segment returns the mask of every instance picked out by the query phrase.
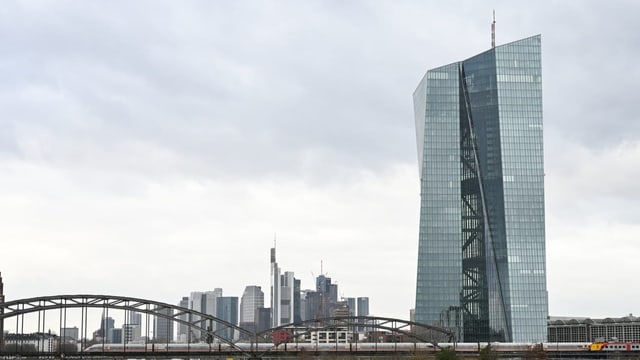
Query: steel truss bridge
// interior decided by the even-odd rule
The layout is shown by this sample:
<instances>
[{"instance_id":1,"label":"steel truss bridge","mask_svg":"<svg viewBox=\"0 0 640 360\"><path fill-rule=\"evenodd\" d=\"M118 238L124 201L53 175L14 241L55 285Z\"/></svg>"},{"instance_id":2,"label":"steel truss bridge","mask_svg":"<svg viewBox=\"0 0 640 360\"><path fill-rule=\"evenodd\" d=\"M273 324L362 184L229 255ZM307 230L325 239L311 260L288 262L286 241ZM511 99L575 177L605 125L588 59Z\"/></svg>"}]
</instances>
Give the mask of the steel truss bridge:
<instances>
[{"instance_id":1,"label":"steel truss bridge","mask_svg":"<svg viewBox=\"0 0 640 360\"><path fill-rule=\"evenodd\" d=\"M454 334L448 330L436 327L398 319L377 317L361 316L336 317L311 320L281 326L256 333L211 315L174 305L145 299L108 295L55 295L16 300L0 303L0 357L13 357L17 355L24 357L61 356L72 357L136 356L147 357L190 357L197 351L198 355L213 356L233 355L248 358L259 358L268 353L275 354L287 348L287 343L293 345L303 341L314 332L327 331L338 331L356 333L358 329L364 329L374 334L383 332L406 342L423 343L452 342ZM127 313L133 312L145 314L147 339L149 334L150 317L161 318L187 327L189 336L188 343L183 344L179 351L169 353L171 346L167 340L162 344L145 340L143 348L125 344L115 350L105 343L104 336L101 343L89 343L87 339L88 325L88 309L103 309L103 317L108 315L108 310L123 311L126 319ZM14 343L13 353L8 352L9 341L5 338L5 331L24 336L25 316L37 317L38 333L44 333L47 311L50 315L52 310L56 310L60 313L57 317L60 334L60 344L54 352L25 353L19 343ZM80 315L78 352L68 352L62 345L63 329L78 325L67 317L67 310L79 309ZM274 334L284 333L289 334L284 344L278 344L279 340L274 338ZM227 334L231 331L239 335L239 341L230 340ZM208 344L196 343L206 338ZM378 342L378 338L374 336L373 342ZM92 351L86 349L93 344ZM356 348L358 340L355 335Z\"/></svg>"}]
</instances>

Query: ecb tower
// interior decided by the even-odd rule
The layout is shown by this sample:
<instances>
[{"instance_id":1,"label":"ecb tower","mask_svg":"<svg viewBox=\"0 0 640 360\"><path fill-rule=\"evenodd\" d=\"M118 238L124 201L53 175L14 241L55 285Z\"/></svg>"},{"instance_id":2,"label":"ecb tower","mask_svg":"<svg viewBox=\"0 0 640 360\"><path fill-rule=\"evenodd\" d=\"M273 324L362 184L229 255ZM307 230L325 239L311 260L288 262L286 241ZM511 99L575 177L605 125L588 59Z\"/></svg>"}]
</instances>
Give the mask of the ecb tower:
<instances>
[{"instance_id":1,"label":"ecb tower","mask_svg":"<svg viewBox=\"0 0 640 360\"><path fill-rule=\"evenodd\" d=\"M419 243L415 313L417 322L447 328L453 331L457 341L543 342L547 337L548 298L546 284L543 145L541 63L541 40L539 35L496 47L465 60L429 70L414 93L414 104L421 189Z\"/></svg>"}]
</instances>

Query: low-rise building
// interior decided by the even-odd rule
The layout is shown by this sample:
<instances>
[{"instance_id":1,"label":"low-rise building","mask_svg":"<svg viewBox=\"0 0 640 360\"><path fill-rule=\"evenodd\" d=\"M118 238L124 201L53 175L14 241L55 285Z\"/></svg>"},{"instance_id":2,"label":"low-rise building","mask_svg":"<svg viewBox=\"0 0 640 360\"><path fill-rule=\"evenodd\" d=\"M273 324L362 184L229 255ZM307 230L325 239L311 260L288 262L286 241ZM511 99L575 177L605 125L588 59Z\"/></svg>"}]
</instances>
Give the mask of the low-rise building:
<instances>
[{"instance_id":1,"label":"low-rise building","mask_svg":"<svg viewBox=\"0 0 640 360\"><path fill-rule=\"evenodd\" d=\"M625 317L615 318L593 319L585 317L549 317L548 324L548 340L550 343L557 342L587 342L610 341L613 339L626 342L640 342L640 318L630 314Z\"/></svg>"}]
</instances>

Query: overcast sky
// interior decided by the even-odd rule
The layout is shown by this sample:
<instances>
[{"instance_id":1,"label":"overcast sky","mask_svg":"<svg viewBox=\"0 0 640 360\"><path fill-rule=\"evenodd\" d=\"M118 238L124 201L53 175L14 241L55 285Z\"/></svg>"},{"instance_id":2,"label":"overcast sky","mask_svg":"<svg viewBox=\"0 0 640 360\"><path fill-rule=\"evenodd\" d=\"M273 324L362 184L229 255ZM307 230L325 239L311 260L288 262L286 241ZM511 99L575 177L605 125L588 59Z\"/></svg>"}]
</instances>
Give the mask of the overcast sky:
<instances>
[{"instance_id":1,"label":"overcast sky","mask_svg":"<svg viewBox=\"0 0 640 360\"><path fill-rule=\"evenodd\" d=\"M546 184L547 269L550 314L601 317L639 314L640 232L640 119L637 105L640 87L640 2L630 1L279 1L3 1L0 11L0 264L7 300L44 295L84 293L116 294L176 303L192 291L222 287L226 296L241 296L246 285L261 285L269 302L269 251L276 233L278 261L283 270L295 272L305 288L315 288L314 278L322 271L338 283L341 297L369 296L372 314L407 319L414 304L418 238L419 190L412 94L427 69L472 57L490 47L491 11L496 9L498 45L542 33Z\"/></svg>"}]
</instances>

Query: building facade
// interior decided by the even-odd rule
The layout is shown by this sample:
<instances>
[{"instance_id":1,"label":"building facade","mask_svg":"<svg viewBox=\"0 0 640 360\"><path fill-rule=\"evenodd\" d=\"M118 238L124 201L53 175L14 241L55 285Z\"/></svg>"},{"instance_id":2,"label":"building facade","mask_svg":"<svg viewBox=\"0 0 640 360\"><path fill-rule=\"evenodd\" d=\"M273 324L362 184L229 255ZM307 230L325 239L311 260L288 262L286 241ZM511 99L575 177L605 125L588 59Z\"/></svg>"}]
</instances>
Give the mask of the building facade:
<instances>
[{"instance_id":1,"label":"building facade","mask_svg":"<svg viewBox=\"0 0 640 360\"><path fill-rule=\"evenodd\" d=\"M241 298L240 307L240 327L254 333L257 329L257 310L264 307L264 292L262 291L260 286L246 286Z\"/></svg>"},{"instance_id":2,"label":"building facade","mask_svg":"<svg viewBox=\"0 0 640 360\"><path fill-rule=\"evenodd\" d=\"M356 298L351 297L343 299L347 302L349 309L349 316L356 316L357 312L356 311Z\"/></svg>"},{"instance_id":3,"label":"building facade","mask_svg":"<svg viewBox=\"0 0 640 360\"><path fill-rule=\"evenodd\" d=\"M295 292L295 281L294 272L288 271L281 275L280 288L280 324L289 324L294 322L294 311L295 313L294 301L296 293Z\"/></svg>"},{"instance_id":4,"label":"building facade","mask_svg":"<svg viewBox=\"0 0 640 360\"><path fill-rule=\"evenodd\" d=\"M361 317L364 316L368 316L370 315L369 308L369 298L367 297L357 297L357 316ZM359 326L358 328L358 332L362 333L369 329L366 328L368 327Z\"/></svg>"},{"instance_id":5,"label":"building facade","mask_svg":"<svg viewBox=\"0 0 640 360\"><path fill-rule=\"evenodd\" d=\"M302 305L300 295L300 280L295 278L294 272L288 271L282 272L276 260L276 248L271 248L270 256L271 272L271 295L271 326L276 327L283 325L301 321L302 317L301 310Z\"/></svg>"},{"instance_id":6,"label":"building facade","mask_svg":"<svg viewBox=\"0 0 640 360\"><path fill-rule=\"evenodd\" d=\"M280 269L278 266L276 259L276 251L275 247L270 249L270 272L271 284L270 291L271 319L271 327L276 327L280 325L280 307L281 297L280 292L281 282Z\"/></svg>"},{"instance_id":7,"label":"building facade","mask_svg":"<svg viewBox=\"0 0 640 360\"><path fill-rule=\"evenodd\" d=\"M142 339L141 332L141 325L139 324L123 324L122 329L123 335L122 333L123 339L123 341L125 344L133 342L138 342Z\"/></svg>"},{"instance_id":8,"label":"building facade","mask_svg":"<svg viewBox=\"0 0 640 360\"><path fill-rule=\"evenodd\" d=\"M235 325L238 325L238 297L227 297L223 296L217 298L217 303L216 312L215 316L220 319ZM223 327L217 329L217 334L221 337L228 340L235 340L236 334L234 329L227 327Z\"/></svg>"},{"instance_id":9,"label":"building facade","mask_svg":"<svg viewBox=\"0 0 640 360\"><path fill-rule=\"evenodd\" d=\"M415 314L417 322L448 328L455 333L457 341L473 342L484 341L542 342L547 338L546 324L548 311L546 283L541 71L541 40L539 35L493 48L469 59L429 70L414 93L414 103L421 188L419 243Z\"/></svg>"},{"instance_id":10,"label":"building facade","mask_svg":"<svg viewBox=\"0 0 640 360\"><path fill-rule=\"evenodd\" d=\"M177 328L177 342L183 343L188 342L188 338L189 328L186 324L182 323L178 323ZM177 305L183 308L189 309L189 297L183 297ZM178 316L179 319L186 322L190 320L188 313L184 313Z\"/></svg>"},{"instance_id":11,"label":"building facade","mask_svg":"<svg viewBox=\"0 0 640 360\"><path fill-rule=\"evenodd\" d=\"M158 342L168 343L173 342L174 328L174 321L168 318L160 316L154 316L154 340ZM169 317L173 316L173 309L169 308L159 308L158 312Z\"/></svg>"},{"instance_id":12,"label":"building facade","mask_svg":"<svg viewBox=\"0 0 640 360\"><path fill-rule=\"evenodd\" d=\"M357 300L357 316L369 316L369 298L367 297L358 297Z\"/></svg>"},{"instance_id":13,"label":"building facade","mask_svg":"<svg viewBox=\"0 0 640 360\"><path fill-rule=\"evenodd\" d=\"M550 317L548 324L548 339L549 343L555 343L570 342L574 343L581 342L600 342L611 341L634 342L640 342L640 318L629 314L628 316L619 318L594 319L588 318L556 317Z\"/></svg>"}]
</instances>

